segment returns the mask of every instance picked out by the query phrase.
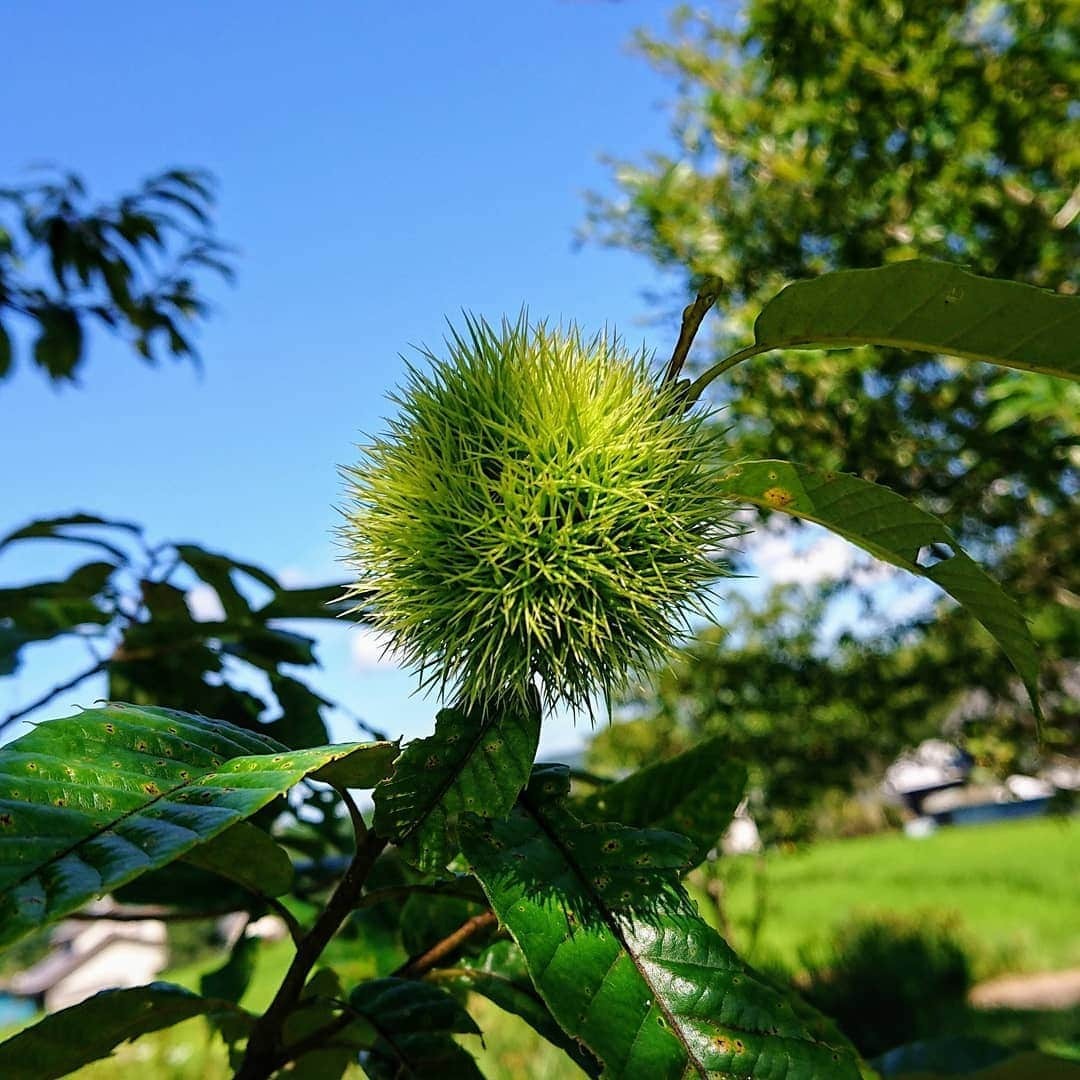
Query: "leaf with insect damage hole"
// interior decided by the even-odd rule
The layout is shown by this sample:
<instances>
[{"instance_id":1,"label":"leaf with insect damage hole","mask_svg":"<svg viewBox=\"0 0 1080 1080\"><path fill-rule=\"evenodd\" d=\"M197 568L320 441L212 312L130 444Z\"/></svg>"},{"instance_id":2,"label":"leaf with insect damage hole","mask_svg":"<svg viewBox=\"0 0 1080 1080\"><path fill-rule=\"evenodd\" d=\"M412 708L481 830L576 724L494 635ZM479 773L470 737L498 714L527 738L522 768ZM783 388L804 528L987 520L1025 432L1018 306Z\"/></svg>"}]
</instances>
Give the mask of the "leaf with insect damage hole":
<instances>
[{"instance_id":1,"label":"leaf with insect damage hole","mask_svg":"<svg viewBox=\"0 0 1080 1080\"><path fill-rule=\"evenodd\" d=\"M722 489L736 499L822 525L879 558L935 583L966 609L995 638L1026 686L1037 717L1041 717L1038 695L1039 652L1019 605L960 547L949 528L939 519L888 488L852 475L828 471L780 460L745 461L721 478Z\"/></svg>"},{"instance_id":2,"label":"leaf with insect damage hole","mask_svg":"<svg viewBox=\"0 0 1080 1080\"><path fill-rule=\"evenodd\" d=\"M677 1080L723 1076L736 1080L807 1080L825 1076L838 1080L859 1080L861 1064L848 1046L821 1041L813 1027L799 1017L788 998L747 968L714 930L703 921L677 881L681 861L690 853L690 843L669 833L578 821L562 803L570 785L566 768L541 765L507 821L489 822L474 818L461 822L462 846L495 911L523 952L532 980L564 1032L582 1042L603 1063L603 1076L612 1080Z\"/></svg>"},{"instance_id":3,"label":"leaf with insect damage hole","mask_svg":"<svg viewBox=\"0 0 1080 1080\"><path fill-rule=\"evenodd\" d=\"M180 857L248 817L308 775L346 756L382 752L383 744L344 744L291 752L260 733L168 709L112 704L44 723L0 750L0 947L79 908L84 903Z\"/></svg>"},{"instance_id":4,"label":"leaf with insect damage hole","mask_svg":"<svg viewBox=\"0 0 1080 1080\"><path fill-rule=\"evenodd\" d=\"M457 852L455 824L459 815L468 811L486 817L505 817L527 780L538 745L540 726L539 704L531 702L528 708L515 704L488 712L444 709L438 713L434 735L407 744L397 761L393 776L374 788L375 828L379 833L394 840L409 861L425 872L440 872Z\"/></svg>"}]
</instances>

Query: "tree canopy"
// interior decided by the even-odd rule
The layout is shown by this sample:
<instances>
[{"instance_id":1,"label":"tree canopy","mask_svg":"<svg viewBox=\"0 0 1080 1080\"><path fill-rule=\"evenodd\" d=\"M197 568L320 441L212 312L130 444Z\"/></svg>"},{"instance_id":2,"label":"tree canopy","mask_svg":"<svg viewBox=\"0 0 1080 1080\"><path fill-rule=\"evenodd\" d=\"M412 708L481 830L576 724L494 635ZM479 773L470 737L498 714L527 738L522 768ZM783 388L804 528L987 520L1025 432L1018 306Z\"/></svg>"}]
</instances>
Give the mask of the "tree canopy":
<instances>
[{"instance_id":1,"label":"tree canopy","mask_svg":"<svg viewBox=\"0 0 1080 1080\"><path fill-rule=\"evenodd\" d=\"M674 81L670 146L639 162L615 161L616 196L591 196L586 236L645 255L684 291L715 275L724 281L717 320L692 361L702 368L752 340L751 321L785 280L932 257L1072 295L1080 285L1080 122L1075 89L1080 82L1080 4L1075 0L1033 0L863 3L858 0L755 0L734 29L706 9L681 7L667 36L639 35L644 57ZM788 457L816 468L858 473L919 502L944 520L1022 599L1049 659L1046 678L1052 696L1079 653L1080 576L1072 548L1080 527L1080 386L887 347L842 352L786 351L736 366L709 387L729 429L733 459ZM985 642L960 612L947 649L926 639L925 620L898 619L885 636L809 669L776 640L748 651L756 616L728 610L729 634L694 651L695 664L675 668L645 711L670 717L671 695L693 703L694 723L730 736L744 723L723 696L734 672L761 675L761 649L769 656L770 700L793 678L811 701L832 696L837 670L850 672L848 704L862 715L864 730L879 752L926 730L926 717L906 710L900 651L872 714L857 690L866 680L883 678L882 655L901 648L935 658L953 707L980 685L995 703L972 718L971 733L992 717L1015 722L1014 735L995 738L984 759L1000 767L1032 765L1034 722L1003 679L980 660ZM1059 692L1045 735L1044 750L1077 751L1076 718L1067 692ZM821 753L856 768L864 760L841 729L825 727L837 735L803 770L825 779ZM797 602L809 626L833 585L826 582ZM774 701L766 711L781 732L790 702ZM772 753L767 742L746 747L750 755Z\"/></svg>"}]
</instances>

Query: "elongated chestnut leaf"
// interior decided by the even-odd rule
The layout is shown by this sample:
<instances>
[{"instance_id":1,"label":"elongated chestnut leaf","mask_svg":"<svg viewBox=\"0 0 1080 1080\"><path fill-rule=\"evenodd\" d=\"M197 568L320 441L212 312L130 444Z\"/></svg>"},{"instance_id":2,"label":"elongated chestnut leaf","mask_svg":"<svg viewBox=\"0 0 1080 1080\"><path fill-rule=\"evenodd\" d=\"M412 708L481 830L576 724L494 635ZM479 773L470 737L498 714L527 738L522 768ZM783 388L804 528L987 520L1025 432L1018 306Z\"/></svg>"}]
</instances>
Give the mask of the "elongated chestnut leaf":
<instances>
[{"instance_id":1,"label":"elongated chestnut leaf","mask_svg":"<svg viewBox=\"0 0 1080 1080\"><path fill-rule=\"evenodd\" d=\"M179 986L159 982L136 988L103 991L75 1005L52 1014L0 1044L0 1074L7 1080L51 1080L69 1075L88 1063L107 1057L121 1043L200 1015L229 1013L234 1022L250 1025L252 1018L229 1001L199 996Z\"/></svg>"},{"instance_id":2,"label":"elongated chestnut leaf","mask_svg":"<svg viewBox=\"0 0 1080 1080\"><path fill-rule=\"evenodd\" d=\"M183 858L185 862L202 870L207 870L242 886L253 894L270 897L281 896L290 889L294 876L292 863L284 849L263 830L244 820L231 826L215 838L190 850Z\"/></svg>"},{"instance_id":3,"label":"elongated chestnut leaf","mask_svg":"<svg viewBox=\"0 0 1080 1080\"><path fill-rule=\"evenodd\" d=\"M847 348L876 345L958 357L1080 381L1080 297L1061 294L1015 282L977 276L949 263L913 259L874 269L840 270L790 284L765 306L755 322L755 344L710 368L690 387L689 398L696 399L708 384L737 362L775 349Z\"/></svg>"},{"instance_id":4,"label":"elongated chestnut leaf","mask_svg":"<svg viewBox=\"0 0 1080 1080\"><path fill-rule=\"evenodd\" d=\"M834 1080L859 1080L859 1060L847 1046L824 1043L796 1013L787 996L756 976L700 917L678 883L678 859L690 845L671 834L607 824L581 823L561 803L569 787L567 770L541 766L511 816L505 821L462 820L463 849L497 914L523 952L532 979L563 1031L584 1043L602 1062L604 1078L666 1080L723 1075L733 1080L797 1080L828 1076Z\"/></svg>"},{"instance_id":5,"label":"elongated chestnut leaf","mask_svg":"<svg viewBox=\"0 0 1080 1080\"><path fill-rule=\"evenodd\" d=\"M469 1052L452 1040L452 1033L479 1034L479 1028L460 1004L447 992L431 984L398 978L382 978L365 983L356 988L349 997L349 1007L370 1024L377 1038L364 1058L364 1070L372 1080L408 1080L439 1076L447 1080L484 1080Z\"/></svg>"},{"instance_id":6,"label":"elongated chestnut leaf","mask_svg":"<svg viewBox=\"0 0 1080 1080\"><path fill-rule=\"evenodd\" d=\"M549 1043L563 1050L586 1075L598 1078L602 1067L589 1052L560 1028L530 978L523 955L515 943L503 940L490 945L476 960L463 960L452 968L436 968L426 976L429 981L445 987L482 995L504 1010L519 1016Z\"/></svg>"},{"instance_id":7,"label":"elongated chestnut leaf","mask_svg":"<svg viewBox=\"0 0 1080 1080\"><path fill-rule=\"evenodd\" d=\"M997 641L1026 686L1037 716L1041 716L1038 698L1039 653L1018 604L960 546L944 522L889 489L852 475L818 470L783 460L750 461L731 469L721 483L732 498L818 523L881 559L934 582L973 615ZM930 565L932 556L943 559Z\"/></svg>"},{"instance_id":8,"label":"elongated chestnut leaf","mask_svg":"<svg viewBox=\"0 0 1080 1080\"><path fill-rule=\"evenodd\" d=\"M0 946L8 944L146 872L166 864L225 832L311 773L350 755L385 754L384 744L342 744L292 752L257 732L166 709L113 704L44 723L0 750Z\"/></svg>"}]
</instances>

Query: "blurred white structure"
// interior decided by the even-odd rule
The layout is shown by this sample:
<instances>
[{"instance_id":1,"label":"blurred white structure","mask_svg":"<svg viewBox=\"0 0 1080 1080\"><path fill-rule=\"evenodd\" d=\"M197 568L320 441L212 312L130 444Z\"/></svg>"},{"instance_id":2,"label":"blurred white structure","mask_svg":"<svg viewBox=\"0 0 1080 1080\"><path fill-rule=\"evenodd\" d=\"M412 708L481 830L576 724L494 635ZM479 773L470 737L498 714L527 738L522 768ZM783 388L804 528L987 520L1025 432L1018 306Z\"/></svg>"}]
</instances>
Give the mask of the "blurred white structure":
<instances>
[{"instance_id":1,"label":"blurred white structure","mask_svg":"<svg viewBox=\"0 0 1080 1080\"><path fill-rule=\"evenodd\" d=\"M9 993L37 999L49 1013L75 1004L104 989L133 987L148 984L166 967L168 958L166 925L161 921L149 919L132 922L117 922L103 919L94 921L68 920L58 924L51 937L53 950L38 963L6 980L2 988ZM89 912L103 913L109 909L111 902L106 900L90 905Z\"/></svg>"},{"instance_id":2,"label":"blurred white structure","mask_svg":"<svg viewBox=\"0 0 1080 1080\"><path fill-rule=\"evenodd\" d=\"M923 801L933 793L962 785L966 782L971 766L970 759L956 747L942 740L930 739L898 758L886 771L882 788L885 794L901 800L917 815L921 814Z\"/></svg>"},{"instance_id":3,"label":"blurred white structure","mask_svg":"<svg viewBox=\"0 0 1080 1080\"><path fill-rule=\"evenodd\" d=\"M758 829L748 809L747 802L744 798L737 808L731 822L721 840L721 850L728 855L755 853L761 851L762 846Z\"/></svg>"}]
</instances>

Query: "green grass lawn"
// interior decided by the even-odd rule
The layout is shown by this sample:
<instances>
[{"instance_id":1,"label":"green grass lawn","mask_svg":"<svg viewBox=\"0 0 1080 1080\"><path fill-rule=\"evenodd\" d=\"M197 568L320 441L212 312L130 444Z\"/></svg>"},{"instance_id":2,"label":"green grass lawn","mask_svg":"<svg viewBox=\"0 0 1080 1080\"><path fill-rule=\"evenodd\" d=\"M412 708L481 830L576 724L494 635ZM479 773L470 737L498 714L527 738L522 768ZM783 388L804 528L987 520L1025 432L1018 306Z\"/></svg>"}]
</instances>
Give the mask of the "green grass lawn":
<instances>
[{"instance_id":1,"label":"green grass lawn","mask_svg":"<svg viewBox=\"0 0 1080 1080\"><path fill-rule=\"evenodd\" d=\"M803 955L823 948L834 930L854 916L887 913L914 915L926 911L954 914L972 954L977 978L1005 971L1027 972L1080 966L1080 818L1053 818L946 829L920 840L892 834L823 843L792 853L774 853L765 858L763 871L765 912L752 961L799 972ZM757 859L743 856L728 863L727 911L736 947L747 946L755 907Z\"/></svg>"}]
</instances>

